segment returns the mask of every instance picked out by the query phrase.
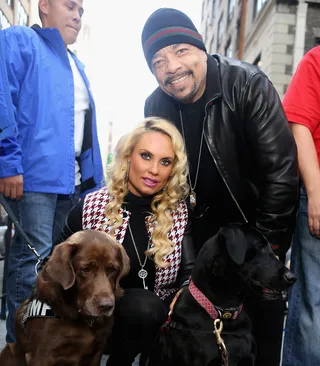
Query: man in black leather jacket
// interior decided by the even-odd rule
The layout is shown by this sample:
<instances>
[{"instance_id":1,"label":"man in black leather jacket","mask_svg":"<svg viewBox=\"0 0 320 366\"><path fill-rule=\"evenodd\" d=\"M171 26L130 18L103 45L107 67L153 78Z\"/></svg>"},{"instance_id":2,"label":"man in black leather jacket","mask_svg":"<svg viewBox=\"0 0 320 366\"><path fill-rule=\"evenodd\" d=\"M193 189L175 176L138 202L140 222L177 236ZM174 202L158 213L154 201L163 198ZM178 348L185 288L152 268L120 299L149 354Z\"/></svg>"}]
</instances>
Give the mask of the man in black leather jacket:
<instances>
[{"instance_id":1,"label":"man in black leather jacket","mask_svg":"<svg viewBox=\"0 0 320 366\"><path fill-rule=\"evenodd\" d=\"M283 259L290 244L294 227L299 184L296 148L278 95L271 82L261 70L250 64L218 55L208 55L200 35L191 20L183 13L175 9L163 8L153 13L147 20L142 33L142 46L149 68L156 78L159 86L147 99L145 105L145 116L160 116L171 120L178 128L184 137L189 163L190 204L193 210L193 232L194 242L199 250L206 240L217 232L221 226L231 222L246 222L254 226L269 240L277 254ZM257 365L279 366L280 356L284 309L283 301L266 302L249 296L246 306L253 322L253 330L258 346Z\"/></svg>"}]
</instances>

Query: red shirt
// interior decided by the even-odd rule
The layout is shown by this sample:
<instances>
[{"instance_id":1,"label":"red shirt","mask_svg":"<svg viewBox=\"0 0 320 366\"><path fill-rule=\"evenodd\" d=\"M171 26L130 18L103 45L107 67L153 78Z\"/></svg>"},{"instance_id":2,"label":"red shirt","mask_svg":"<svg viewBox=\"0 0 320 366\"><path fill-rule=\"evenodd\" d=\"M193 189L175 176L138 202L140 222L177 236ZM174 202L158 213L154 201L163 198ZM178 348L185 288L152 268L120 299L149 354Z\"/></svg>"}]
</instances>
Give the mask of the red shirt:
<instances>
[{"instance_id":1,"label":"red shirt","mask_svg":"<svg viewBox=\"0 0 320 366\"><path fill-rule=\"evenodd\" d=\"M292 123L297 123L306 126L311 131L320 165L320 45L307 52L299 64L290 84L283 100L284 109L288 120Z\"/></svg>"}]
</instances>

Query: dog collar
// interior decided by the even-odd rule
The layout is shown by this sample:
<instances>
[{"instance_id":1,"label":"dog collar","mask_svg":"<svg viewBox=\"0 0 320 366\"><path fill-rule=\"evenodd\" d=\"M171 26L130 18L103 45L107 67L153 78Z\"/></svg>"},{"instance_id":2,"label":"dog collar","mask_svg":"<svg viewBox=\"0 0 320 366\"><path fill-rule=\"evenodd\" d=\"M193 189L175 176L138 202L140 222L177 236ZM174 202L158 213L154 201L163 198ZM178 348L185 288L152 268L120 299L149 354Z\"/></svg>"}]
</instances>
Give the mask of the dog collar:
<instances>
[{"instance_id":1,"label":"dog collar","mask_svg":"<svg viewBox=\"0 0 320 366\"><path fill-rule=\"evenodd\" d=\"M219 314L221 319L228 320L226 319L231 319L235 320L238 316L242 310L243 306L241 303L239 307L235 307L227 308L223 309L217 306L215 306Z\"/></svg>"},{"instance_id":2,"label":"dog collar","mask_svg":"<svg viewBox=\"0 0 320 366\"><path fill-rule=\"evenodd\" d=\"M235 307L223 309L212 304L208 298L199 290L192 280L193 279L190 279L189 288L189 290L191 294L194 298L207 312L214 320L219 318L220 319L225 319L223 320L231 319L235 320L241 312L243 307L242 303L239 307Z\"/></svg>"},{"instance_id":3,"label":"dog collar","mask_svg":"<svg viewBox=\"0 0 320 366\"><path fill-rule=\"evenodd\" d=\"M24 323L30 318L41 317L45 317L56 318L56 316L49 305L37 299L33 298L26 304L25 311L23 317L23 323Z\"/></svg>"},{"instance_id":4,"label":"dog collar","mask_svg":"<svg viewBox=\"0 0 320 366\"><path fill-rule=\"evenodd\" d=\"M37 299L32 296L29 300L25 306L22 321L24 323L26 323L28 319L33 318L61 318L55 314L52 309L48 304ZM86 324L91 328L94 324L97 319L94 317L88 317L84 316L83 318Z\"/></svg>"}]
</instances>

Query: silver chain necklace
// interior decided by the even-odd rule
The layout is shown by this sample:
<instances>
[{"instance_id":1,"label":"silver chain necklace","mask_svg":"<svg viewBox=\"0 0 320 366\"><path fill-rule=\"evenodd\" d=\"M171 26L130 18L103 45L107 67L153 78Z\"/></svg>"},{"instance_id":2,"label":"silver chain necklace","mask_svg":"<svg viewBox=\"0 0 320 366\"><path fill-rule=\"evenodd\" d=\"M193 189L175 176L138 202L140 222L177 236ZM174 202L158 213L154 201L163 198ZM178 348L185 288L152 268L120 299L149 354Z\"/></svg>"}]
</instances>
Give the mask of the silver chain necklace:
<instances>
[{"instance_id":1,"label":"silver chain necklace","mask_svg":"<svg viewBox=\"0 0 320 366\"><path fill-rule=\"evenodd\" d=\"M143 282L143 285L144 289L148 290L148 286L146 285L145 280L148 275L148 273L146 269L143 268L145 267L147 260L147 255L145 256L144 263L142 264L137 248L132 232L131 228L130 223L128 223L128 227L132 242L141 268L138 272L139 279L140 278L141 278ZM149 248L149 242L148 240L148 244L147 251Z\"/></svg>"},{"instance_id":2,"label":"silver chain necklace","mask_svg":"<svg viewBox=\"0 0 320 366\"><path fill-rule=\"evenodd\" d=\"M196 205L196 195L195 190L198 178L198 176L200 164L202 149L204 133L204 122L203 124L201 136L200 145L198 156L196 173L194 185L192 186L191 178L190 175L190 171L188 174L188 180L190 188L190 195L189 193L190 201L190 205L193 207L197 206ZM183 122L182 113L181 109L179 109L180 115L180 120L181 124L182 132L185 148L186 152L187 151L185 135Z\"/></svg>"}]
</instances>

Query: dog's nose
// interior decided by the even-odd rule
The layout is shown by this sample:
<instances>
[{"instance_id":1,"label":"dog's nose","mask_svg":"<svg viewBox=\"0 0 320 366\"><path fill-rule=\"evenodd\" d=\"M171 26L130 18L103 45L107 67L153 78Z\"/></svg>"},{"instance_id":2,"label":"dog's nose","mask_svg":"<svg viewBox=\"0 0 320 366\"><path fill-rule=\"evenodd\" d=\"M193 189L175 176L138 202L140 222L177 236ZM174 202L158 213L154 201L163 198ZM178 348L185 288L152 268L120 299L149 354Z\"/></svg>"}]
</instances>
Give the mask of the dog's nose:
<instances>
[{"instance_id":1,"label":"dog's nose","mask_svg":"<svg viewBox=\"0 0 320 366\"><path fill-rule=\"evenodd\" d=\"M114 307L114 301L108 298L104 298L100 300L98 304L98 307L101 312L107 312L111 311Z\"/></svg>"},{"instance_id":2,"label":"dog's nose","mask_svg":"<svg viewBox=\"0 0 320 366\"><path fill-rule=\"evenodd\" d=\"M287 284L291 286L292 285L296 282L297 278L295 276L290 270L286 270L283 275L284 279Z\"/></svg>"}]
</instances>

